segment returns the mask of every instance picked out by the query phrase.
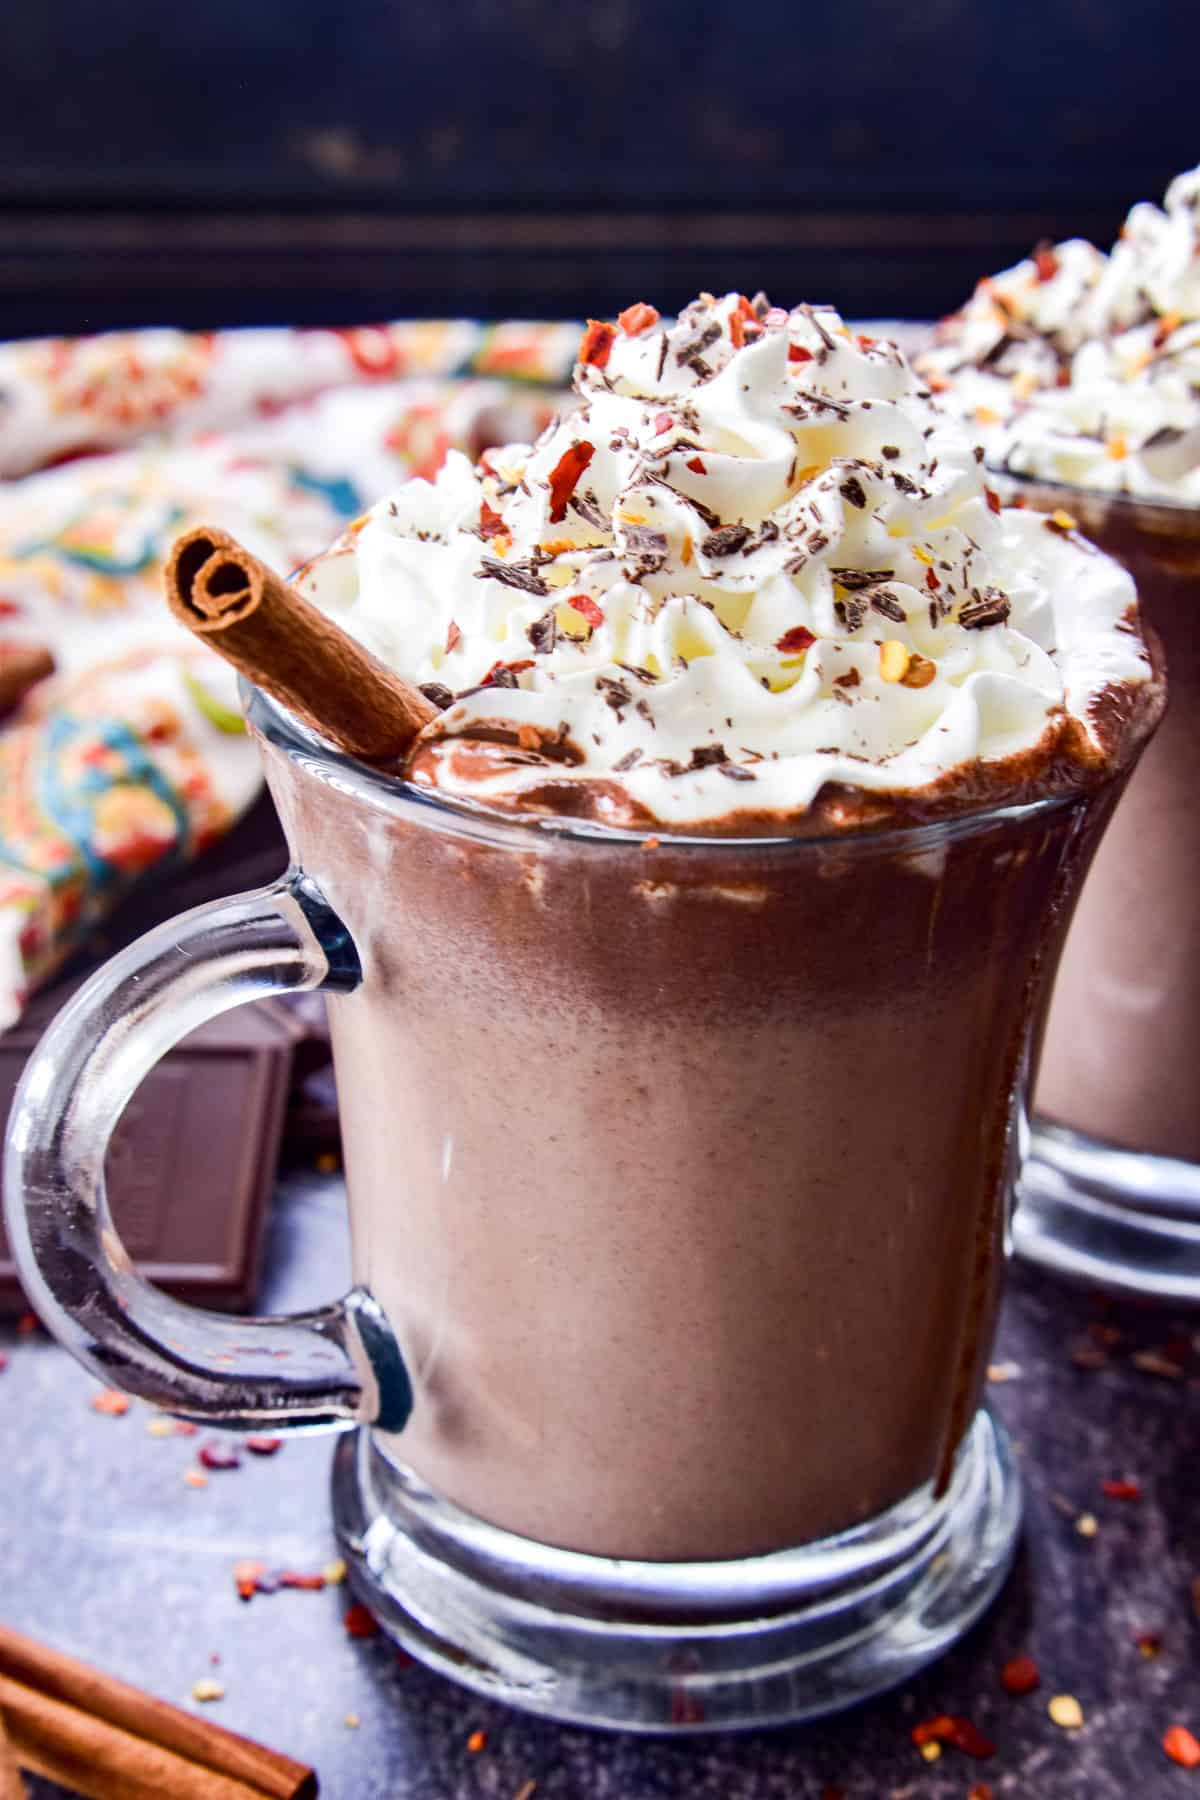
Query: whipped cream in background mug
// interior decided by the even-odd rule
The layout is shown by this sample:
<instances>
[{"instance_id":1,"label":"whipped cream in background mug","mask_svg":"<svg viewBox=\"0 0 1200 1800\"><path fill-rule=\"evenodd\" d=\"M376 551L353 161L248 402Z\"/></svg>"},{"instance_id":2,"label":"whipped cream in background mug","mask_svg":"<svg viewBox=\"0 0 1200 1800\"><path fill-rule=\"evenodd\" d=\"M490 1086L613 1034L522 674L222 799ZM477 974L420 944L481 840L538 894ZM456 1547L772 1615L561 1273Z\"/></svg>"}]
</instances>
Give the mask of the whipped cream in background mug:
<instances>
[{"instance_id":1,"label":"whipped cream in background mug","mask_svg":"<svg viewBox=\"0 0 1200 1800\"><path fill-rule=\"evenodd\" d=\"M943 404L958 412L981 437L989 464L1090 489L1195 505L1200 502L1200 166L1178 176L1167 189L1163 206L1135 204L1108 255L1081 238L1039 247L1029 259L979 282L971 299L937 327L936 339L918 363Z\"/></svg>"}]
</instances>

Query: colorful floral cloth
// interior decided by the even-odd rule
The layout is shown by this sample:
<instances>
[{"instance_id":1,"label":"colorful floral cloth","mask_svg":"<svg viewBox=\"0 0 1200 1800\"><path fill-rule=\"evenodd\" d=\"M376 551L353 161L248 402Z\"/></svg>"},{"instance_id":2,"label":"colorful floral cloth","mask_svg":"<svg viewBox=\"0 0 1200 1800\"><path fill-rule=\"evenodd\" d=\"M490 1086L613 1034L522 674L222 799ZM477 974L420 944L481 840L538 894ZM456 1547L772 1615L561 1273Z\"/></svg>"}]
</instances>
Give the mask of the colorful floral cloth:
<instances>
[{"instance_id":1,"label":"colorful floral cloth","mask_svg":"<svg viewBox=\"0 0 1200 1800\"><path fill-rule=\"evenodd\" d=\"M577 325L428 321L336 330L255 330L202 334L166 330L0 345L0 646L45 645L56 667L0 726L0 1027L14 1022L28 993L135 884L189 859L227 829L259 791L258 761L243 734L231 672L172 621L161 595L160 564L174 536L195 522L222 525L282 573L311 557L378 495L409 474L432 474L452 445L469 451L538 434L558 400L578 343Z\"/></svg>"}]
</instances>

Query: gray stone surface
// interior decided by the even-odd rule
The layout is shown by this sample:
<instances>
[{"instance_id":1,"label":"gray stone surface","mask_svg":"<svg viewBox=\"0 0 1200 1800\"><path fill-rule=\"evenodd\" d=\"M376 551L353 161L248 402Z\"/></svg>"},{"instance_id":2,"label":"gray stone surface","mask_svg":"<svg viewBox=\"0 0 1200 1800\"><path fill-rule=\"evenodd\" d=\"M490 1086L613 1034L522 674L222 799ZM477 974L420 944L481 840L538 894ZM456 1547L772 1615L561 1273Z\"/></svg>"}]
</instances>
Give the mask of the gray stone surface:
<instances>
[{"instance_id":1,"label":"gray stone surface","mask_svg":"<svg viewBox=\"0 0 1200 1800\"><path fill-rule=\"evenodd\" d=\"M9 1365L0 1377L0 1518L6 1551L0 1611L9 1622L187 1706L193 1681L214 1673L227 1689L213 1716L316 1765L327 1800L512 1800L532 1778L538 1800L818 1800L829 1783L853 1800L965 1800L975 1781L1020 1800L1153 1800L1200 1792L1200 1779L1168 1764L1158 1740L1175 1719L1200 1732L1200 1631L1189 1589L1200 1570L1200 1359L1193 1336L1200 1324L1102 1304L1022 1273L1012 1283L997 1357L1020 1372L991 1391L1020 1444L1028 1482L1028 1527L1019 1566L999 1602L967 1641L905 1690L815 1728L674 1742L556 1728L488 1704L399 1659L385 1642L353 1643L340 1626L345 1592L282 1592L241 1604L231 1583L232 1562L249 1555L276 1565L315 1568L334 1554L326 1507L329 1440L291 1438L273 1459L251 1459L194 1491L183 1482L197 1439L148 1437L146 1407L112 1419L90 1411L91 1379L43 1336L0 1330ZM272 1229L270 1306L302 1306L336 1291L346 1270L339 1180L304 1177L283 1183ZM913 1722L941 1711L967 1714L997 1741L996 1756L978 1764L951 1750L928 1766L908 1741ZM1012 1652L1030 1648L1044 1672L1041 1693L1017 1700L1001 1691L997 1670ZM1094 1326L1120 1333L1100 1370L1074 1368L1068 1350ZM1170 1343L1188 1369L1177 1381L1136 1369L1130 1353ZM1048 1720L1046 1698L1064 1691L1079 1697L1087 1721L1071 1735ZM1138 1502L1105 1499L1100 1481L1131 1474L1144 1485ZM1162 1653L1148 1660L1134 1641L1142 1630L1162 1633ZM1096 1515L1096 1536L1081 1537L1073 1521L1083 1511ZM485 1749L472 1755L466 1739L477 1727L488 1734ZM33 1787L36 1800L59 1793L44 1782Z\"/></svg>"}]
</instances>

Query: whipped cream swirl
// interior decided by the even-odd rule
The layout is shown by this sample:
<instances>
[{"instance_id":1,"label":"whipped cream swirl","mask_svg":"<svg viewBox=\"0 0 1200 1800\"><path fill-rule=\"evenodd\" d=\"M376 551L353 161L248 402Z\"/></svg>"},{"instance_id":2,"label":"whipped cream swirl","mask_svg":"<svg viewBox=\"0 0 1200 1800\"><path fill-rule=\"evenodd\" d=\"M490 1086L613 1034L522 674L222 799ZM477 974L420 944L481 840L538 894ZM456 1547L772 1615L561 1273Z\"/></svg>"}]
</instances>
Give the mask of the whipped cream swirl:
<instances>
[{"instance_id":1,"label":"whipped cream swirl","mask_svg":"<svg viewBox=\"0 0 1200 1800\"><path fill-rule=\"evenodd\" d=\"M587 330L576 375L577 406L532 445L490 451L477 466L452 453L433 484L415 480L378 505L296 578L299 586L388 664L420 684L444 708L416 748L412 777L484 802L678 829L731 827L746 817L792 820L836 796L948 796L960 806L1082 779L1115 758L1111 696L1152 686L1130 577L1075 536L1069 522L1001 509L981 466L981 450L939 411L895 345L853 335L832 308L775 309L731 295L699 298L671 325L643 305Z\"/></svg>"},{"instance_id":2,"label":"whipped cream swirl","mask_svg":"<svg viewBox=\"0 0 1200 1800\"><path fill-rule=\"evenodd\" d=\"M1096 490L1194 504L1200 503L1200 167L1174 179L1161 208L1144 202L1134 207L1108 256L1082 240L1042 246L1028 259L979 283L972 298L938 327L936 341L918 364L944 403L958 411L983 438L988 464Z\"/></svg>"}]
</instances>

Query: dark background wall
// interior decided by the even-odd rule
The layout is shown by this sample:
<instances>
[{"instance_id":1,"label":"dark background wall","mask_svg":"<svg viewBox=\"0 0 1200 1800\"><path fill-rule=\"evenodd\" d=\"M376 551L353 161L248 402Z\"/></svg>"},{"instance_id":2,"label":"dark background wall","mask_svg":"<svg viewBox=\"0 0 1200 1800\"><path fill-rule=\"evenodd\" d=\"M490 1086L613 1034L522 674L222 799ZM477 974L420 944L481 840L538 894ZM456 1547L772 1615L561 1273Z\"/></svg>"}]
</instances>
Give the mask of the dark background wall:
<instances>
[{"instance_id":1,"label":"dark background wall","mask_svg":"<svg viewBox=\"0 0 1200 1800\"><path fill-rule=\"evenodd\" d=\"M0 20L6 103L0 111L0 332L11 334L160 320L202 324L283 319L340 320L421 313L564 314L607 312L639 296L673 308L701 287L765 287L782 300L833 298L851 313L933 314L957 303L977 275L1021 254L1037 236L1081 232L1107 243L1132 200L1159 196L1170 174L1200 159L1200 114L1188 70L1198 67L1200 12L1174 0L608 0L201 0L4 0Z\"/></svg>"}]
</instances>

